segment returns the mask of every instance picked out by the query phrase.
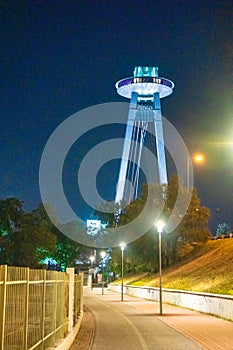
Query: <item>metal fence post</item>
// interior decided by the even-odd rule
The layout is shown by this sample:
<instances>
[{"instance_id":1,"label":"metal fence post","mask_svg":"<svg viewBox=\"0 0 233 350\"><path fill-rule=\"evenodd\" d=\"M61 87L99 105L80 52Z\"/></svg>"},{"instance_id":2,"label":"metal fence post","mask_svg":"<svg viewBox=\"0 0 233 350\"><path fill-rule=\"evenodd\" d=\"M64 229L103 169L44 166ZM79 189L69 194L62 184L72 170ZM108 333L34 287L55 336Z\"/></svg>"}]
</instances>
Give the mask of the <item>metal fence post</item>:
<instances>
[{"instance_id":1,"label":"metal fence post","mask_svg":"<svg viewBox=\"0 0 233 350\"><path fill-rule=\"evenodd\" d=\"M58 305L57 307L58 299L57 301L58 297L58 273L59 272L55 271L56 277L55 286L54 291L55 289L54 302L54 311L55 309L54 316L54 325L53 332L54 330L53 342L55 345L56 341L56 337L57 321L57 313Z\"/></svg>"},{"instance_id":2,"label":"metal fence post","mask_svg":"<svg viewBox=\"0 0 233 350\"><path fill-rule=\"evenodd\" d=\"M69 305L68 322L68 332L71 332L73 327L73 322L74 300L74 268L67 268L66 271L69 275Z\"/></svg>"},{"instance_id":3,"label":"metal fence post","mask_svg":"<svg viewBox=\"0 0 233 350\"><path fill-rule=\"evenodd\" d=\"M27 344L28 326L28 319L29 301L29 286L30 272L29 268L26 268L26 278L27 282L25 288L26 288L25 295L25 311L24 328L24 349L27 350Z\"/></svg>"},{"instance_id":4,"label":"metal fence post","mask_svg":"<svg viewBox=\"0 0 233 350\"><path fill-rule=\"evenodd\" d=\"M84 278L84 274L83 272L79 274L80 276L80 285L79 283L80 287L79 289L80 297L80 314L83 315L83 292Z\"/></svg>"},{"instance_id":5,"label":"metal fence post","mask_svg":"<svg viewBox=\"0 0 233 350\"><path fill-rule=\"evenodd\" d=\"M6 291L7 273L7 265L3 265L5 266L2 266L3 272L3 294L1 306L1 322L2 326L1 329L1 345L0 349L3 350L4 350L4 333L5 321L5 317L6 299Z\"/></svg>"},{"instance_id":6,"label":"metal fence post","mask_svg":"<svg viewBox=\"0 0 233 350\"><path fill-rule=\"evenodd\" d=\"M45 310L46 294L46 270L44 270L43 277L43 294L42 311L41 329L42 341L42 349L44 349L44 342L45 326Z\"/></svg>"}]
</instances>

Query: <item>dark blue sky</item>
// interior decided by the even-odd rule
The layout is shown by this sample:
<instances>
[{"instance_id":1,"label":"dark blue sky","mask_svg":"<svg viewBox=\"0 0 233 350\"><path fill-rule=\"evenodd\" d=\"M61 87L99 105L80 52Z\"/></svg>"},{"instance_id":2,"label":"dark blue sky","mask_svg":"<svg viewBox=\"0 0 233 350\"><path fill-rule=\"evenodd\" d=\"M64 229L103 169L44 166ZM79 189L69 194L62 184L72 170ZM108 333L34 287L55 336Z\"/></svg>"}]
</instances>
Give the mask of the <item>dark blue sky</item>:
<instances>
[{"instance_id":1,"label":"dark blue sky","mask_svg":"<svg viewBox=\"0 0 233 350\"><path fill-rule=\"evenodd\" d=\"M0 0L1 42L0 86L1 90L0 107L1 126L0 131L1 156L0 177L0 197L15 196L23 200L27 209L35 208L40 201L38 174L41 155L47 140L56 127L70 115L86 107L106 102L125 101L116 92L114 85L117 80L132 75L135 65L159 66L159 74L175 82L174 94L162 101L163 115L171 121L184 139L191 154L198 149L206 154L206 165L195 169L195 185L198 189L203 204L213 208L221 208L223 220L233 224L233 131L232 108L232 29L233 8L232 1L165 0L159 1L101 1L47 0L21 1Z\"/></svg>"}]
</instances>

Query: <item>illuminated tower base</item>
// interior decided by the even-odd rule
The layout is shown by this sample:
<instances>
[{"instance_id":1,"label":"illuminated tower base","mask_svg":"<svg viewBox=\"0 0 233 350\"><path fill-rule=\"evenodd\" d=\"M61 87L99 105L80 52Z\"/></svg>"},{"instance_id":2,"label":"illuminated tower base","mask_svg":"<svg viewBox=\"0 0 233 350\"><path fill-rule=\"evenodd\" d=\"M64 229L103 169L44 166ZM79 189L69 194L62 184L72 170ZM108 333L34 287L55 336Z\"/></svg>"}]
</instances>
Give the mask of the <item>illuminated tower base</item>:
<instances>
[{"instance_id":1,"label":"illuminated tower base","mask_svg":"<svg viewBox=\"0 0 233 350\"><path fill-rule=\"evenodd\" d=\"M161 185L167 185L167 173L164 144L162 120L160 99L171 94L175 83L167 79L158 77L158 67L135 67L134 76L117 81L116 86L118 94L122 96L130 99L130 105L126 130L122 156L119 175L116 192L115 201L117 203L123 202L127 204L137 198L142 150L145 139L147 134L151 133L156 136L156 148L158 163L159 180Z\"/></svg>"}]
</instances>

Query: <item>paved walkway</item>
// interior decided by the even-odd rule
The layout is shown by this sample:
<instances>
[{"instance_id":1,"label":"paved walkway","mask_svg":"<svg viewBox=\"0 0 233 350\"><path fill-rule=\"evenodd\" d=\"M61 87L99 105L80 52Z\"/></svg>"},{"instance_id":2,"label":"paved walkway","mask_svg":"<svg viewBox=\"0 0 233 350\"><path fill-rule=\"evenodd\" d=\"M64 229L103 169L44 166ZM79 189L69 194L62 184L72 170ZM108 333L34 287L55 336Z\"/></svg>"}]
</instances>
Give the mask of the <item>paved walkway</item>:
<instances>
[{"instance_id":1,"label":"paved walkway","mask_svg":"<svg viewBox=\"0 0 233 350\"><path fill-rule=\"evenodd\" d=\"M84 301L85 305L83 321L78 336L75 341L70 350L157 350L198 350L202 349L215 350L233 350L233 322L226 321L215 317L206 315L193 311L165 304L163 306L163 315L159 316L159 305L157 302L125 296L122 303L119 294L105 289L103 296L101 292L101 288L96 288L92 290L85 288L84 295Z\"/></svg>"},{"instance_id":2,"label":"paved walkway","mask_svg":"<svg viewBox=\"0 0 233 350\"><path fill-rule=\"evenodd\" d=\"M91 349L91 345L92 345L95 333L95 321L94 316L90 309L85 305L84 306L84 311L82 323L78 334L70 350L87 350Z\"/></svg>"}]
</instances>

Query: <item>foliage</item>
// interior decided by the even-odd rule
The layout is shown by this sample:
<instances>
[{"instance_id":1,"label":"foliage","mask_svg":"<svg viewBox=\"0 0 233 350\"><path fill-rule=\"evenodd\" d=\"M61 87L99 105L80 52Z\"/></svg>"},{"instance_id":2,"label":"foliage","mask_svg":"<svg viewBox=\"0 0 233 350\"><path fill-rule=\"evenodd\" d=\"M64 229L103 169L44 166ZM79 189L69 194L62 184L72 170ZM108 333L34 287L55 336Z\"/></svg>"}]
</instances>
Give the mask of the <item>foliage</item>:
<instances>
[{"instance_id":1,"label":"foliage","mask_svg":"<svg viewBox=\"0 0 233 350\"><path fill-rule=\"evenodd\" d=\"M216 231L216 236L220 236L229 234L230 232L231 234L231 229L229 225L227 223L223 222L224 223L220 223L217 228Z\"/></svg>"},{"instance_id":2,"label":"foliage","mask_svg":"<svg viewBox=\"0 0 233 350\"><path fill-rule=\"evenodd\" d=\"M112 248L110 252L111 257L112 258L108 260L108 271L110 271L114 273L115 277L118 276L120 276L122 271L122 265L121 267L122 261L122 255L121 250L117 247L113 248ZM124 254L124 273L128 273L131 272L131 261L128 253L130 253L127 250L127 254Z\"/></svg>"},{"instance_id":3,"label":"foliage","mask_svg":"<svg viewBox=\"0 0 233 350\"><path fill-rule=\"evenodd\" d=\"M200 245L198 250L188 259L167 269L163 269L163 286L164 288L185 290L219 294L233 295L233 289L232 285L233 275L232 263L233 259L233 238L227 239L209 240L204 244ZM135 273L133 274L124 276L124 283L135 285L157 287L159 286L159 274L143 273ZM117 283L121 283L120 279Z\"/></svg>"},{"instance_id":4,"label":"foliage","mask_svg":"<svg viewBox=\"0 0 233 350\"><path fill-rule=\"evenodd\" d=\"M122 212L121 205L112 201L108 201L104 203L103 203L97 208L95 210L94 215L99 218L101 218L101 222L109 227L115 227L118 223L119 216L118 215L119 212Z\"/></svg>"},{"instance_id":5,"label":"foliage","mask_svg":"<svg viewBox=\"0 0 233 350\"><path fill-rule=\"evenodd\" d=\"M56 228L53 228L53 232L56 234L57 240L56 247L54 253L51 257L55 260L56 260L58 264L63 266L66 267L75 267L76 265L76 260L79 259L83 260L87 260L87 256L90 255L89 252L90 249L79 244L66 236Z\"/></svg>"},{"instance_id":6,"label":"foliage","mask_svg":"<svg viewBox=\"0 0 233 350\"><path fill-rule=\"evenodd\" d=\"M128 266L128 271L145 271L154 272L158 271L158 237L154 223L160 216L160 209L163 204L164 206L161 216L165 222L167 222L175 205L177 199L178 189L181 194L181 208L182 202L188 194L188 190L184 187L179 179L176 175L172 175L169 180L169 183L166 189L166 196L164 199L164 188L158 185L144 185L142 188L142 193L140 197L129 204L121 214L118 224L119 226L127 224L136 218L142 211L146 204L149 208L146 215L141 218L138 223L143 233L145 222L152 228L138 239L128 245L126 251ZM209 209L202 206L199 198L196 189L193 189L191 200L189 206L184 214L180 211L183 215L182 220L176 229L171 233L162 235L162 264L164 268L172 265L185 259L196 250L199 245L209 240L210 234L208 227L208 222L210 217L210 213ZM112 265L116 270L120 269L118 259L112 258ZM114 225L114 218L112 214L111 219L111 225ZM99 211L98 216L101 220L103 214ZM175 215L180 215L178 210ZM147 196L150 191L150 197ZM105 210L103 205L102 210Z\"/></svg>"},{"instance_id":7,"label":"foliage","mask_svg":"<svg viewBox=\"0 0 233 350\"><path fill-rule=\"evenodd\" d=\"M52 258L57 261L59 265L68 266L75 266L75 260L88 254L88 249L71 240L54 227L41 203L36 209L31 212L25 212L23 208L23 202L16 198L8 198L6 199L0 199L0 264L5 264L17 266L27 266L33 268L41 267L40 262L46 258Z\"/></svg>"},{"instance_id":8,"label":"foliage","mask_svg":"<svg viewBox=\"0 0 233 350\"><path fill-rule=\"evenodd\" d=\"M17 266L28 266L34 268L39 267L39 261L47 255L47 254L52 253L55 247L56 238L50 231L48 226L44 225L39 219L39 214L34 212L30 213L25 213L23 209L23 203L16 198L0 199L0 224L1 232L8 232L0 236L0 249L1 253L0 258L0 264L5 264Z\"/></svg>"},{"instance_id":9,"label":"foliage","mask_svg":"<svg viewBox=\"0 0 233 350\"><path fill-rule=\"evenodd\" d=\"M35 219L39 221L42 226L48 228L50 231L56 238L54 249L50 251L47 257L51 258L56 261L58 265L66 269L66 267L76 267L76 260L80 259L86 260L90 249L79 244L65 235L53 225L49 218L47 213L44 208L43 204L40 204L38 208L35 210L33 212ZM73 232L75 229L75 233L83 228L77 225L77 223L74 227L73 223L69 223L71 224L66 224L66 230Z\"/></svg>"},{"instance_id":10,"label":"foliage","mask_svg":"<svg viewBox=\"0 0 233 350\"><path fill-rule=\"evenodd\" d=\"M191 200L188 208L182 219L181 223L179 225L167 238L167 245L170 245L169 254L169 259L174 263L181 260L189 255L192 250L195 249L197 243L203 243L208 240L210 236L210 232L208 226L210 216L210 212L208 208L201 206L200 200L198 196L195 188L194 187L192 194ZM169 183L170 190L173 185L178 182L178 179L173 178L171 183ZM171 196L171 190L168 195L170 200L174 201L175 194L173 192ZM169 206L167 206L167 210L170 210Z\"/></svg>"}]
</instances>

